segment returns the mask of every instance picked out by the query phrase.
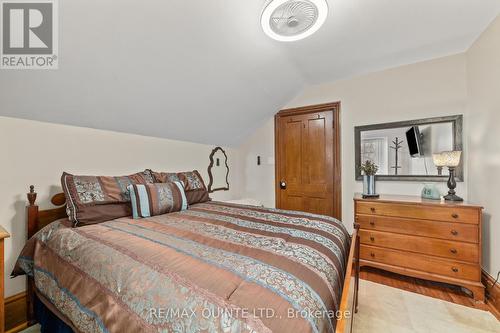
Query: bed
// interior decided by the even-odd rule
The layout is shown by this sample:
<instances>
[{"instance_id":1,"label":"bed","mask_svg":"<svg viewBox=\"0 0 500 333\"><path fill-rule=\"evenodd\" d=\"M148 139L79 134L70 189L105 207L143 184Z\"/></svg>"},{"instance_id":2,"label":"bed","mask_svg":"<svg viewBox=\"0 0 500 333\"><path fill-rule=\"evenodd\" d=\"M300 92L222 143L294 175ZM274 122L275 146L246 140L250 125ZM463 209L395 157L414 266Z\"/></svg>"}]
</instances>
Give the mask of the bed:
<instances>
[{"instance_id":1,"label":"bed","mask_svg":"<svg viewBox=\"0 0 500 333\"><path fill-rule=\"evenodd\" d=\"M73 229L67 220L64 194L55 195L51 202L59 208L39 210L33 188L28 195L28 241L19 258L13 275L28 274L28 317L31 325L35 322L35 298L75 332L344 332L350 332L356 310L359 269L357 254L359 243L356 224L351 237L340 221L326 216L212 201L193 205L188 210L137 220L126 217Z\"/></svg>"}]
</instances>

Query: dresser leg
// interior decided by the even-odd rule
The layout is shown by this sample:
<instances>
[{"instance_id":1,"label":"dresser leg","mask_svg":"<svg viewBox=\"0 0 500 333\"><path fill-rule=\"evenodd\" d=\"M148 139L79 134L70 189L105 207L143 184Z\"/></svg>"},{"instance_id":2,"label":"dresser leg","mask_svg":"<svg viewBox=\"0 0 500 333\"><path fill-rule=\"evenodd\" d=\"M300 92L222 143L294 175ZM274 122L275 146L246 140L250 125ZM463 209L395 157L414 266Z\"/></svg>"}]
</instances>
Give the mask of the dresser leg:
<instances>
[{"instance_id":1,"label":"dresser leg","mask_svg":"<svg viewBox=\"0 0 500 333\"><path fill-rule=\"evenodd\" d=\"M481 303L484 304L485 302L485 287L483 286L476 286L464 285L463 287L467 289L472 292L474 301L477 303Z\"/></svg>"}]
</instances>

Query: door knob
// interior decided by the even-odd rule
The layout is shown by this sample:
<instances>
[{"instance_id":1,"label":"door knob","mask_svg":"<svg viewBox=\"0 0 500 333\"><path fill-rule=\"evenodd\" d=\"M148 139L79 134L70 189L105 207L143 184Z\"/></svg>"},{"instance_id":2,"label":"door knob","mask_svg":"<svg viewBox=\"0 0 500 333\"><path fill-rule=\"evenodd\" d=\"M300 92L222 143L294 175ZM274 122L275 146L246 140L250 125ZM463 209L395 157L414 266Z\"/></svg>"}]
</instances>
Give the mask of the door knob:
<instances>
[{"instance_id":1,"label":"door knob","mask_svg":"<svg viewBox=\"0 0 500 333\"><path fill-rule=\"evenodd\" d=\"M280 183L280 189L286 189L286 182L285 180L281 180Z\"/></svg>"}]
</instances>

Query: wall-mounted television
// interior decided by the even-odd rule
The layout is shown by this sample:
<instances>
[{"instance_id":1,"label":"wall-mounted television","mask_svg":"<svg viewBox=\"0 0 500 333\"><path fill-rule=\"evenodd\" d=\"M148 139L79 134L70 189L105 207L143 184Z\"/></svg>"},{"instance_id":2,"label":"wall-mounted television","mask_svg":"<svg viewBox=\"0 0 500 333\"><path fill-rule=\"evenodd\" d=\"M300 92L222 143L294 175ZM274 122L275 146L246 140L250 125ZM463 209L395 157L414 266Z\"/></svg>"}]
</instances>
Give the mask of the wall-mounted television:
<instances>
[{"instance_id":1,"label":"wall-mounted television","mask_svg":"<svg viewBox=\"0 0 500 333\"><path fill-rule=\"evenodd\" d=\"M413 126L408 130L406 132L406 136L410 155L413 157L419 157L423 156L421 136L420 131L418 126Z\"/></svg>"}]
</instances>

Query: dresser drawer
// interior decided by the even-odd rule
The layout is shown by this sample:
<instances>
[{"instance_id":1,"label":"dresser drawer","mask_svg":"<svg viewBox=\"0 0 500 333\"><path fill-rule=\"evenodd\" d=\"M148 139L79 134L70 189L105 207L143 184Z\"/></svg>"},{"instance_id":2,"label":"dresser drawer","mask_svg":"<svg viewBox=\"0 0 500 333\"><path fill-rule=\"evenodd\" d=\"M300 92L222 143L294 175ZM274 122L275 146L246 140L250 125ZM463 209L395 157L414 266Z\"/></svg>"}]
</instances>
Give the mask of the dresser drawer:
<instances>
[{"instance_id":1,"label":"dresser drawer","mask_svg":"<svg viewBox=\"0 0 500 333\"><path fill-rule=\"evenodd\" d=\"M396 217L389 217L381 216L356 214L356 222L360 224L361 229L382 231L403 234L438 238L442 239L475 243L479 243L479 229L477 225L466 224L445 222L439 222L427 220L422 220L408 219Z\"/></svg>"},{"instance_id":2,"label":"dresser drawer","mask_svg":"<svg viewBox=\"0 0 500 333\"><path fill-rule=\"evenodd\" d=\"M406 268L450 277L458 279L462 279L474 281L480 281L480 269L478 265L457 262L408 252L381 248L362 244L360 248L360 259L365 260L372 261Z\"/></svg>"},{"instance_id":3,"label":"dresser drawer","mask_svg":"<svg viewBox=\"0 0 500 333\"><path fill-rule=\"evenodd\" d=\"M460 207L449 207L445 205L432 205L427 206L421 205L414 205L394 203L387 203L366 201L364 202L357 202L357 209L355 213L364 214L411 218L431 220L477 224L479 223L479 217L477 209L472 209Z\"/></svg>"},{"instance_id":4,"label":"dresser drawer","mask_svg":"<svg viewBox=\"0 0 500 333\"><path fill-rule=\"evenodd\" d=\"M465 261L478 264L479 260L479 249L477 244L449 241L425 237L404 235L377 231L369 230L360 230L360 236L361 244L365 244L380 247L407 251L434 256L458 260Z\"/></svg>"}]
</instances>

